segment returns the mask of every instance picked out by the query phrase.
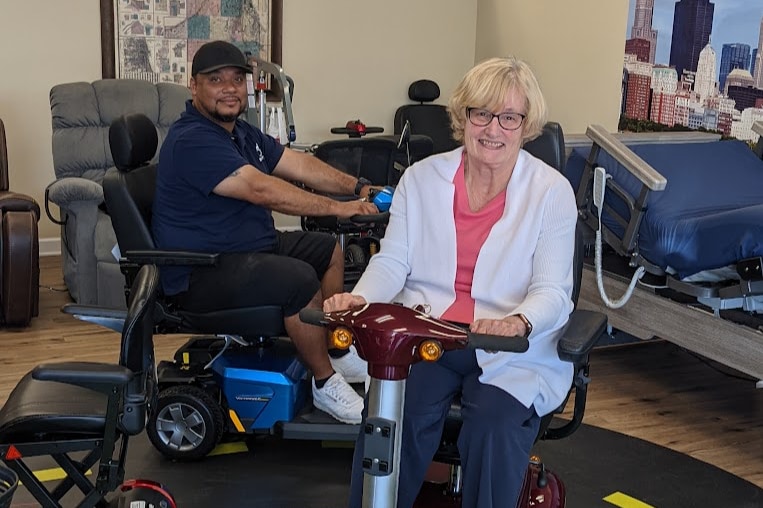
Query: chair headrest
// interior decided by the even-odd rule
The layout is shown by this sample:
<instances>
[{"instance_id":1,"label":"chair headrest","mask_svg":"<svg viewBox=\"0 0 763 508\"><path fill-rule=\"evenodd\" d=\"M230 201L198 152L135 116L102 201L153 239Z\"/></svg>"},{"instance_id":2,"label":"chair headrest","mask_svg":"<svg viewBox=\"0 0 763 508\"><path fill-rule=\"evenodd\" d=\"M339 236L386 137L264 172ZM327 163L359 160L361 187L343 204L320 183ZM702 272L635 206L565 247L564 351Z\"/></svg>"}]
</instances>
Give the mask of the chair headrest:
<instances>
[{"instance_id":1,"label":"chair headrest","mask_svg":"<svg viewBox=\"0 0 763 508\"><path fill-rule=\"evenodd\" d=\"M550 121L545 124L541 133L538 137L526 143L523 148L532 155L554 168L563 173L566 159L566 151L563 130L559 123Z\"/></svg>"},{"instance_id":2,"label":"chair headrest","mask_svg":"<svg viewBox=\"0 0 763 508\"><path fill-rule=\"evenodd\" d=\"M114 164L120 171L127 172L148 164L155 155L158 144L158 137L156 128L151 120L145 115L141 113L125 115L119 117L112 122L109 131L109 142Z\"/></svg>"},{"instance_id":3,"label":"chair headrest","mask_svg":"<svg viewBox=\"0 0 763 508\"><path fill-rule=\"evenodd\" d=\"M421 102L431 102L437 99L440 95L440 89L436 82L426 79L414 81L408 88L408 95L411 100Z\"/></svg>"}]
</instances>

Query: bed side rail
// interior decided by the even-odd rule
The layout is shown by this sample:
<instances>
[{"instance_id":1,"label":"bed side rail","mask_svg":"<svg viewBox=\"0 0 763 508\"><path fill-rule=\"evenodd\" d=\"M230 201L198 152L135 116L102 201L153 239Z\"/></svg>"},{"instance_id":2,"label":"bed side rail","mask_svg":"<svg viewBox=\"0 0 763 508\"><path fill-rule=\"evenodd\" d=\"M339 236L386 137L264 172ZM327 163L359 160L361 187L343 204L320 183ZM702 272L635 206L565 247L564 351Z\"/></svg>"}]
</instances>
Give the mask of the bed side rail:
<instances>
[{"instance_id":1,"label":"bed side rail","mask_svg":"<svg viewBox=\"0 0 763 508\"><path fill-rule=\"evenodd\" d=\"M593 230L599 229L598 215L593 202L593 189L594 171L598 164L599 152L603 150L610 155L642 183L642 187L638 196L631 196L611 178L606 179L606 191L615 194L628 209L628 214L623 214L605 202L602 211L619 223L625 233L621 235L617 234L605 225L601 225L603 240L623 256L630 257L633 265L644 265L649 272L661 274L662 270L652 265L638 255L637 248L638 231L646 209L646 202L650 192L664 190L667 184L667 179L601 126L593 124L588 127L586 134L592 141L592 145L576 198L579 211L584 222Z\"/></svg>"},{"instance_id":2,"label":"bed side rail","mask_svg":"<svg viewBox=\"0 0 763 508\"><path fill-rule=\"evenodd\" d=\"M658 172L600 125L593 124L587 128L586 135L592 140L594 144L602 148L614 158L651 190L656 191L660 191L665 189L667 182L666 178Z\"/></svg>"}]
</instances>

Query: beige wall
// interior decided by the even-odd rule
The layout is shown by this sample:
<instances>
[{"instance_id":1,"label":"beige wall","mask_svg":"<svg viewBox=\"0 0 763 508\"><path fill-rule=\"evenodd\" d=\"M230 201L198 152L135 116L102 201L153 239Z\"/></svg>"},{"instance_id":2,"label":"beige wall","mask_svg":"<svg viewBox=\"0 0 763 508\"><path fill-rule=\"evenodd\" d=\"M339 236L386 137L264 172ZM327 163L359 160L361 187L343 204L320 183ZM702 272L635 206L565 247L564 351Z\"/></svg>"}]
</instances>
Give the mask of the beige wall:
<instances>
[{"instance_id":1,"label":"beige wall","mask_svg":"<svg viewBox=\"0 0 763 508\"><path fill-rule=\"evenodd\" d=\"M60 2L45 2L29 1L0 0L0 67L3 77L0 81L0 117L5 123L7 139L11 190L35 197L42 209L44 188L53 179L51 138L52 132L49 99L50 88L57 83L73 81L91 81L101 77L99 3L93 0L68 0ZM41 218L39 229L40 239L58 237L60 231L46 218Z\"/></svg>"},{"instance_id":2,"label":"beige wall","mask_svg":"<svg viewBox=\"0 0 763 508\"><path fill-rule=\"evenodd\" d=\"M395 107L406 102L409 82L426 76L441 84L443 104L461 76L477 59L508 52L507 47L530 62L537 71L554 114L568 132L581 132L593 119L614 130L619 99L619 81L627 0L577 0L573 3L548 0L387 0L383 2L359 2L355 0L284 1L283 68L295 81L294 111L299 142L315 142L332 138L329 128L355 118L391 130ZM53 179L49 90L54 84L73 81L90 81L100 78L100 26L98 2L90 0L47 1L44 14L39 11L39 2L0 1L0 64L5 76L0 82L0 116L6 124L12 189L33 196L42 206L44 187ZM43 217L40 223L41 240L56 240L59 229ZM296 225L297 221L279 219L279 225ZM558 14L550 16L545 13L553 8ZM594 42L603 49L590 50Z\"/></svg>"},{"instance_id":3,"label":"beige wall","mask_svg":"<svg viewBox=\"0 0 763 508\"><path fill-rule=\"evenodd\" d=\"M617 127L621 93L620 88L627 17L628 0L577 0L571 1L549 0L479 0L476 48L476 61L495 56L513 54L528 62L535 71L549 106L551 119L560 122L566 133L583 133L590 123L600 123L613 132Z\"/></svg>"},{"instance_id":4,"label":"beige wall","mask_svg":"<svg viewBox=\"0 0 763 508\"><path fill-rule=\"evenodd\" d=\"M414 79L431 78L442 86L440 102L446 101L457 81L474 63L477 0L393 0L377 1L337 0L305 1L285 0L284 5L283 70L295 80L294 112L296 119L298 142L312 142L341 137L330 134L330 126L344 126L347 120L359 118L368 125L382 126L391 133L395 108L409 102L407 95L408 86Z\"/></svg>"},{"instance_id":5,"label":"beige wall","mask_svg":"<svg viewBox=\"0 0 763 508\"><path fill-rule=\"evenodd\" d=\"M408 103L407 91L410 82L423 78L432 79L441 85L440 103L445 101L461 76L472 66L474 61L477 0L391 0L368 2L348 0L295 1L285 0L284 6L283 69L295 80L294 111L298 142L309 143L343 137L330 134L330 127L344 125L348 119L360 119L367 125L382 126L388 134L392 132L394 112L399 105ZM276 216L278 226L298 226L299 220L292 217Z\"/></svg>"}]
</instances>

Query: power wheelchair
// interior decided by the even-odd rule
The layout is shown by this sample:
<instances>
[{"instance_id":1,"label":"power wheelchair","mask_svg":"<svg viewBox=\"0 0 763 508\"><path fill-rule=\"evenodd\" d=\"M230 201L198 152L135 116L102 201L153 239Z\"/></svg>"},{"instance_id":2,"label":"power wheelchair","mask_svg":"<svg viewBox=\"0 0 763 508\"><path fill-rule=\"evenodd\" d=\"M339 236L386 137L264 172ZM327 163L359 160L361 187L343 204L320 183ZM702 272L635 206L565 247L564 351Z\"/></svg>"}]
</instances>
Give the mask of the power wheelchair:
<instances>
[{"instance_id":1,"label":"power wheelchair","mask_svg":"<svg viewBox=\"0 0 763 508\"><path fill-rule=\"evenodd\" d=\"M394 189L403 173L409 166L433 153L433 143L430 137L423 135L411 136L410 123L398 135L389 136L351 137L347 139L329 140L314 146L312 152L314 156L333 167L375 186L384 187L384 194L372 198L379 209L379 214L342 219L335 217L301 217L302 230L325 232L335 236L345 255L345 289L349 292L359 279L372 256L378 251L389 218L387 212ZM336 196L335 199L355 199L354 196Z\"/></svg>"},{"instance_id":2,"label":"power wheelchair","mask_svg":"<svg viewBox=\"0 0 763 508\"><path fill-rule=\"evenodd\" d=\"M44 508L60 508L62 499L75 487L83 494L76 507L85 508L122 505L127 494L132 499L139 500L138 490L151 490L151 500L160 495L167 508L175 508L174 500L161 486L146 480L123 482L129 438L143 431L148 417L156 401L157 383L153 341L153 325L159 270L149 265L140 269L135 275L125 316L118 363L69 362L39 365L21 379L0 411L0 459L22 481L24 486ZM62 468L66 476L51 490L35 476L26 459L49 456ZM86 475L97 464L97 473L92 483ZM122 491L109 501L107 495L118 488ZM66 498L68 503L73 495Z\"/></svg>"}]
</instances>

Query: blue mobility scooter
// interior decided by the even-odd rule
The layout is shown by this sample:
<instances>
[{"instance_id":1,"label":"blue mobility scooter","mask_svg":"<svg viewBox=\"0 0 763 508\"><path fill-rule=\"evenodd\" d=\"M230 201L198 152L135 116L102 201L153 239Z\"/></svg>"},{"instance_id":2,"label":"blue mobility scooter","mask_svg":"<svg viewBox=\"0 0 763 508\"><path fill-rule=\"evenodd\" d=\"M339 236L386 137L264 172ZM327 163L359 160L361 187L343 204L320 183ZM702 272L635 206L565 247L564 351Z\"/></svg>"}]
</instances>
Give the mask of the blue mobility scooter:
<instances>
[{"instance_id":1,"label":"blue mobility scooter","mask_svg":"<svg viewBox=\"0 0 763 508\"><path fill-rule=\"evenodd\" d=\"M278 433L288 438L350 440L357 435L359 427L340 423L324 413L313 409L310 403L309 378L283 328L283 316L281 306L265 306L229 309L206 313L189 312L171 299L159 296L155 319L158 333L187 333L193 335L175 354L173 361L161 361L158 366L158 400L150 415L146 430L154 446L165 456L175 459L197 459L205 456L218 444L224 434ZM145 115L135 114L117 119L110 128L110 143L115 166L105 175L103 183L105 201L110 213L122 255L121 264L129 285L140 266L148 264L162 265L209 266L217 262L215 254L158 250L152 238L150 224L156 177L156 164L150 162L156 150L158 140L156 130ZM66 310L85 320L119 330L125 317L118 311L72 306Z\"/></svg>"}]
</instances>

